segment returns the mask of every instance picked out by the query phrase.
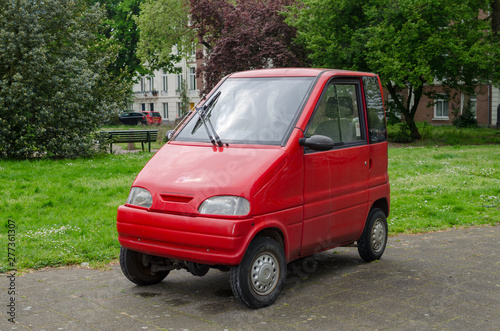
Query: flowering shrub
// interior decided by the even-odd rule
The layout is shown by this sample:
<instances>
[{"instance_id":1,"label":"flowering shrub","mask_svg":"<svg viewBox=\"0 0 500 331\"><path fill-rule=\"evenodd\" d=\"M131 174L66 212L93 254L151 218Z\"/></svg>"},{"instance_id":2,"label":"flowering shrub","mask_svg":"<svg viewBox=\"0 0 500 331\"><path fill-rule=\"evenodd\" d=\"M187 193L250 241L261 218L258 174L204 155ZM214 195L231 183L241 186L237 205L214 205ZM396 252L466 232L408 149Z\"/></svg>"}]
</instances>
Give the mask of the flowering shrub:
<instances>
[{"instance_id":1,"label":"flowering shrub","mask_svg":"<svg viewBox=\"0 0 500 331\"><path fill-rule=\"evenodd\" d=\"M15 158L20 159L38 157L71 158L93 154L93 133L113 111L117 111L120 106L115 100L125 100L126 84L110 76L107 69L117 53L110 41L100 36L100 30L103 26L104 12L98 5L90 8L82 1L53 0L51 1L7 0L0 2L0 158Z\"/></svg>"}]
</instances>

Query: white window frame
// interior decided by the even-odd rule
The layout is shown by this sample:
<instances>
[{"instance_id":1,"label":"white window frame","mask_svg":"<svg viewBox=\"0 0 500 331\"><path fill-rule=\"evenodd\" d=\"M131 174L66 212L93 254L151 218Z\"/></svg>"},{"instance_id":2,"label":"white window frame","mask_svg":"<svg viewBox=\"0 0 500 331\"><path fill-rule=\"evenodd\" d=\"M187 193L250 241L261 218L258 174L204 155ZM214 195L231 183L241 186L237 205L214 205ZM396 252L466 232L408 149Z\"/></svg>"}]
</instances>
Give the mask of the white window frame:
<instances>
[{"instance_id":1,"label":"white window frame","mask_svg":"<svg viewBox=\"0 0 500 331\"><path fill-rule=\"evenodd\" d=\"M443 95L438 95L436 99L434 101L434 118L432 119L441 120L448 120L449 118L449 100ZM444 105L447 105L447 115L443 115L444 110ZM438 115L438 110L440 104L442 108L442 111L441 109L442 114Z\"/></svg>"},{"instance_id":2,"label":"white window frame","mask_svg":"<svg viewBox=\"0 0 500 331\"><path fill-rule=\"evenodd\" d=\"M176 105L176 113L177 117L181 117L182 115L182 102L177 102Z\"/></svg>"},{"instance_id":3,"label":"white window frame","mask_svg":"<svg viewBox=\"0 0 500 331\"><path fill-rule=\"evenodd\" d=\"M163 103L162 105L164 118L167 119L169 118L168 109L168 103Z\"/></svg>"},{"instance_id":4,"label":"white window frame","mask_svg":"<svg viewBox=\"0 0 500 331\"><path fill-rule=\"evenodd\" d=\"M153 91L154 89L154 76L150 76L149 78L148 76L148 82L149 92Z\"/></svg>"},{"instance_id":5,"label":"white window frame","mask_svg":"<svg viewBox=\"0 0 500 331\"><path fill-rule=\"evenodd\" d=\"M177 74L176 90L176 94L179 95L181 90L181 86L182 86L184 80L183 73L183 72Z\"/></svg>"},{"instance_id":6,"label":"white window frame","mask_svg":"<svg viewBox=\"0 0 500 331\"><path fill-rule=\"evenodd\" d=\"M140 79L140 92L142 93L146 92L146 86L145 79L146 78L142 77Z\"/></svg>"},{"instance_id":7,"label":"white window frame","mask_svg":"<svg viewBox=\"0 0 500 331\"><path fill-rule=\"evenodd\" d=\"M193 91L196 90L196 68L192 67L190 67L189 70L189 90Z\"/></svg>"},{"instance_id":8,"label":"white window frame","mask_svg":"<svg viewBox=\"0 0 500 331\"><path fill-rule=\"evenodd\" d=\"M162 90L166 92L168 91L168 73L164 70L163 69L162 80Z\"/></svg>"},{"instance_id":9,"label":"white window frame","mask_svg":"<svg viewBox=\"0 0 500 331\"><path fill-rule=\"evenodd\" d=\"M472 110L474 114L474 118L477 119L477 95L470 95L470 99L472 104ZM465 95L463 92L461 95L461 112L459 113L463 114L463 112L465 104Z\"/></svg>"}]
</instances>

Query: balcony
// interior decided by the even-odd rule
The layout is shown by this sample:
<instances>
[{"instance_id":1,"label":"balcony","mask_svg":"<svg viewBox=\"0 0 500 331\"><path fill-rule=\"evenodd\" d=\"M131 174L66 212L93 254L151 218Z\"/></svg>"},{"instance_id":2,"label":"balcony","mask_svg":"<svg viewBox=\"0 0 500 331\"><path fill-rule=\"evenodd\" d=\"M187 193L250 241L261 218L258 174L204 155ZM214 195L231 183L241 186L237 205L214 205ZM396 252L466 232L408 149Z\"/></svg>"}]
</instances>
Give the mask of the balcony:
<instances>
[{"instance_id":1,"label":"balcony","mask_svg":"<svg viewBox=\"0 0 500 331\"><path fill-rule=\"evenodd\" d=\"M159 91L155 90L151 91L135 91L134 93L137 99L142 97L147 98L154 97L158 97L159 93Z\"/></svg>"}]
</instances>

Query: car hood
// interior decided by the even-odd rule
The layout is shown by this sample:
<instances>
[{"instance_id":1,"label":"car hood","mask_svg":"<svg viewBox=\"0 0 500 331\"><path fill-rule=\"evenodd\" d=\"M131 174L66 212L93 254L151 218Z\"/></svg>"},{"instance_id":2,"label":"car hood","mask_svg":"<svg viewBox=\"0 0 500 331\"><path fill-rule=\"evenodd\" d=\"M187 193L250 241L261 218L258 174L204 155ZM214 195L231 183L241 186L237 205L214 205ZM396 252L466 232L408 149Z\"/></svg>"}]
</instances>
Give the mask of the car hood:
<instances>
[{"instance_id":1,"label":"car hood","mask_svg":"<svg viewBox=\"0 0 500 331\"><path fill-rule=\"evenodd\" d=\"M173 142L164 146L147 164L138 175L133 185L147 189L153 196L153 204L150 210L157 210L167 212L196 213L200 204L208 197L220 195L231 195L244 197L251 202L253 198L286 164L285 152L278 146L264 146L222 147L218 148L206 145L189 145Z\"/></svg>"}]
</instances>

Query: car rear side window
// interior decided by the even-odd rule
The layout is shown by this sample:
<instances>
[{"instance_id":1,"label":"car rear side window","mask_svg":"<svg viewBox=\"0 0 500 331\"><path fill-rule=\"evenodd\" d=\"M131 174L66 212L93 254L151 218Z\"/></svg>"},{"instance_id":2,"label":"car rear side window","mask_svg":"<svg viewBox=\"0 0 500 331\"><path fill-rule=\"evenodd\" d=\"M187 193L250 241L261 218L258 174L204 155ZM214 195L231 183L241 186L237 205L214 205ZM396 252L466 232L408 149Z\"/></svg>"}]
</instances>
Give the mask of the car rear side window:
<instances>
[{"instance_id":1,"label":"car rear side window","mask_svg":"<svg viewBox=\"0 0 500 331\"><path fill-rule=\"evenodd\" d=\"M363 77L365 99L367 108L368 125L369 133L369 142L372 143L387 141L387 133L384 109L381 94L379 82L377 77Z\"/></svg>"}]
</instances>

